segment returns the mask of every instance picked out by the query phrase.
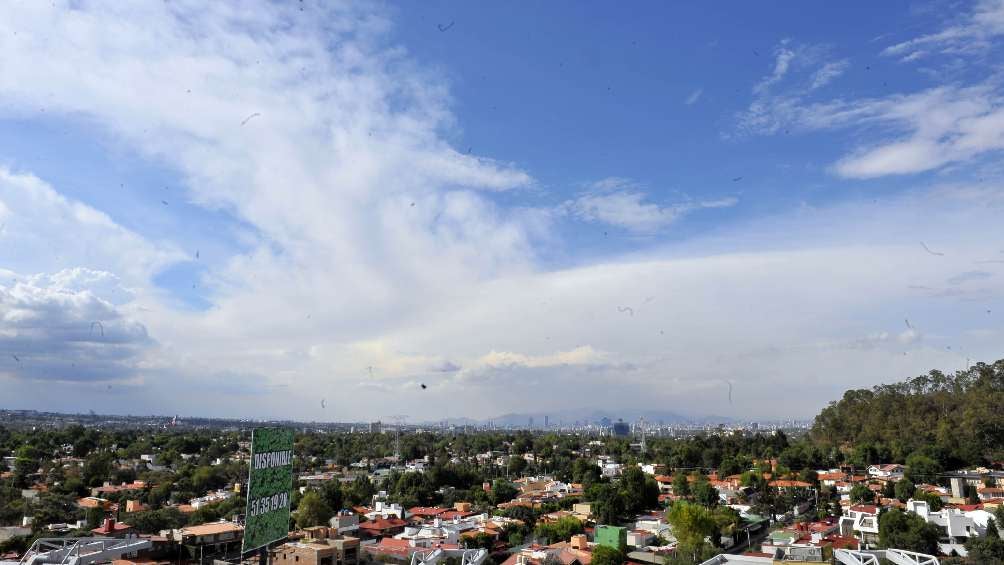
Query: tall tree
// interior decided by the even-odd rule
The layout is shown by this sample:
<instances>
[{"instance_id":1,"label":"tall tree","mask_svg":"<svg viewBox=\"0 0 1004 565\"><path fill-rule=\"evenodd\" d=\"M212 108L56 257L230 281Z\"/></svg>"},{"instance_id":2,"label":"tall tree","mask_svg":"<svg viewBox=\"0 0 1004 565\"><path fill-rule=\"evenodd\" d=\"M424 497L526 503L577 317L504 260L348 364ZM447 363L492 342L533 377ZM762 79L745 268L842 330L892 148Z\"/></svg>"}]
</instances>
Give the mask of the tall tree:
<instances>
[{"instance_id":1,"label":"tall tree","mask_svg":"<svg viewBox=\"0 0 1004 565\"><path fill-rule=\"evenodd\" d=\"M333 512L323 497L316 491L311 490L304 494L299 503L296 513L296 525L301 528L322 525L327 525L329 520L333 516Z\"/></svg>"},{"instance_id":2,"label":"tall tree","mask_svg":"<svg viewBox=\"0 0 1004 565\"><path fill-rule=\"evenodd\" d=\"M936 525L927 523L922 517L912 513L907 513L895 508L882 513L879 518L879 545L884 548L895 548L929 554L937 554L937 545L940 535L940 529Z\"/></svg>"}]
</instances>

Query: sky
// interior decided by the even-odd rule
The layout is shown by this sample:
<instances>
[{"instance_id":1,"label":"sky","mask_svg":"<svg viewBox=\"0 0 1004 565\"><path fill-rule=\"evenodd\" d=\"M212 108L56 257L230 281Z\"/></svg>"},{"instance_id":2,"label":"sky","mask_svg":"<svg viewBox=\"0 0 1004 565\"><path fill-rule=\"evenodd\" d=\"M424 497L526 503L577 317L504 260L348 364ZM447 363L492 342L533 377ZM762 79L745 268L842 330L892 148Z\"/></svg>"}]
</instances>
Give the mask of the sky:
<instances>
[{"instance_id":1,"label":"sky","mask_svg":"<svg viewBox=\"0 0 1004 565\"><path fill-rule=\"evenodd\" d=\"M6 2L0 18L0 408L330 421L480 419L508 413L649 410L750 419L810 418L845 391L1004 358L1004 74L1004 2L699 4L570 2L522 3L291 1L243 5L176 0L125 3L59 0Z\"/></svg>"}]
</instances>

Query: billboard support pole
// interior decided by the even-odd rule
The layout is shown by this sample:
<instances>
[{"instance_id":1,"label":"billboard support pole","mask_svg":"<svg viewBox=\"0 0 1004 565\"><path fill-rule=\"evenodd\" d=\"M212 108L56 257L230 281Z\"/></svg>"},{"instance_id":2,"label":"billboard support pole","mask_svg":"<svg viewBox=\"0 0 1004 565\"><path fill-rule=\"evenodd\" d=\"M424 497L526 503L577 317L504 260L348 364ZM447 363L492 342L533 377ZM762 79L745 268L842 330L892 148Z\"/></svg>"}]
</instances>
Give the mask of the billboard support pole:
<instances>
[{"instance_id":1,"label":"billboard support pole","mask_svg":"<svg viewBox=\"0 0 1004 565\"><path fill-rule=\"evenodd\" d=\"M268 565L268 547L267 546L260 548L259 553L259 565Z\"/></svg>"}]
</instances>

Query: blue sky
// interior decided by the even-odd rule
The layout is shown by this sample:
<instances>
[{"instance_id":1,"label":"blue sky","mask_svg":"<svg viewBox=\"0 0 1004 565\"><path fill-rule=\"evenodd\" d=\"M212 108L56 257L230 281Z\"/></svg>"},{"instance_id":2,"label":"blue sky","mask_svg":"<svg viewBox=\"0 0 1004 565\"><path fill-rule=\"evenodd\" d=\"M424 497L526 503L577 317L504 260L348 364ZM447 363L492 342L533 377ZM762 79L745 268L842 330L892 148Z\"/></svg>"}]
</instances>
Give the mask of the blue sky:
<instances>
[{"instance_id":1,"label":"blue sky","mask_svg":"<svg viewBox=\"0 0 1004 565\"><path fill-rule=\"evenodd\" d=\"M999 357L1004 230L1000 225L1004 100L1000 63L1004 3L987 1L817 5L701 5L568 3L295 3L261 3L252 11L192 3L57 3L10 9L0 31L0 322L0 391L13 407L199 414L369 420L421 408L430 415L487 418L506 412L630 407L742 417L810 416L844 390ZM745 399L741 404L721 404L728 382ZM48 385L66 392L38 395Z\"/></svg>"}]
</instances>

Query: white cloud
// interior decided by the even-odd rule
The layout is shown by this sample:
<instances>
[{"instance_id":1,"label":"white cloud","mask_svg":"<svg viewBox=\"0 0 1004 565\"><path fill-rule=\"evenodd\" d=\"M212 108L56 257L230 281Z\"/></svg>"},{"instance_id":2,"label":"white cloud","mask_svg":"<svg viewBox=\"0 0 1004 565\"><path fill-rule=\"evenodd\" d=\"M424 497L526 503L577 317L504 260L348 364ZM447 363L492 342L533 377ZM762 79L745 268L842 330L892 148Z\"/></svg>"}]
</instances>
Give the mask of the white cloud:
<instances>
[{"instance_id":1,"label":"white cloud","mask_svg":"<svg viewBox=\"0 0 1004 565\"><path fill-rule=\"evenodd\" d=\"M822 87L828 84L843 74L848 69L850 64L848 60L843 60L830 62L825 64L812 75L810 90L814 90Z\"/></svg>"},{"instance_id":2,"label":"white cloud","mask_svg":"<svg viewBox=\"0 0 1004 565\"><path fill-rule=\"evenodd\" d=\"M545 215L496 206L490 192L534 185L531 176L516 165L458 153L444 140L454 125L443 80L417 68L385 38L389 24L376 7L339 5L321 13L268 3L248 12L220 3L74 3L73 10L35 2L8 9L0 20L0 106L5 115L31 119L38 99L46 99L48 119L86 119L114 140L180 172L192 203L234 215L249 226L248 252L205 265L211 307L205 313L174 310L149 284L154 273L183 257L168 244L153 243L25 174L0 179L0 266L18 273L51 273L4 283L4 317L38 324L39 348L19 363L5 365L0 394L10 405L40 406L38 390L23 383L37 367L56 375L56 355L93 364L93 379L117 383L108 393L63 375L64 388L44 406L75 410L125 405L137 412L336 419L380 418L419 405L436 414L488 417L520 407L685 406L690 413L724 412L724 380L736 382L736 415L775 417L778 390L793 400L787 413L808 416L849 386L865 386L957 362L930 334L906 344L892 338L905 315L925 318L925 328L954 323L974 332L965 345L975 357L999 352L1000 324L960 315L961 295L912 293L909 285L936 287L997 251L991 243L1001 236L998 210L974 205L987 199L962 187L928 198L800 211L666 248L553 270L540 267L535 244L550 236ZM662 229L684 212L736 204L735 198L658 205L628 178L601 180L563 208L570 214L640 232ZM831 128L864 119L909 133L917 122L895 117L879 101L859 111L851 101L809 110L797 103L797 123ZM795 47L781 47L768 77L779 86L803 70ZM997 306L1002 291L997 277L965 282L985 301ZM270 401L219 403L220 393L269 391ZM933 258L917 245L917 219L937 213L939 221L924 226L922 239L946 254ZM6 330L2 348L25 350L28 326ZM80 333L99 317L111 344ZM931 132L956 121L929 116ZM66 251L62 259L44 251L50 242ZM859 336L884 336L854 348ZM423 394L416 381L444 394Z\"/></svg>"},{"instance_id":3,"label":"white cloud","mask_svg":"<svg viewBox=\"0 0 1004 565\"><path fill-rule=\"evenodd\" d=\"M956 88L952 87L937 87L913 95L892 97L885 99L858 101L853 110L842 109L829 113L825 110L812 118L822 125L837 125L848 116L856 117L856 124L873 123L893 130L893 135L882 141L858 148L835 164L834 171L839 175L850 178L870 178L888 175L915 173L937 169L949 164L967 161L988 153L1004 149L1004 97L987 87Z\"/></svg>"},{"instance_id":4,"label":"white cloud","mask_svg":"<svg viewBox=\"0 0 1004 565\"><path fill-rule=\"evenodd\" d=\"M973 159L1004 148L1004 96L994 82L969 87L950 85L934 87L911 94L896 94L878 98L840 99L814 101L810 94L843 71L842 62L825 64L814 72L808 87L787 89L778 95L766 87L776 83L777 70L766 77L755 88L756 95L748 108L738 115L737 130L743 134L770 135L783 130L801 132L843 128L868 129L870 142L860 143L831 166L831 171L842 177L858 179L925 172Z\"/></svg>"},{"instance_id":5,"label":"white cloud","mask_svg":"<svg viewBox=\"0 0 1004 565\"><path fill-rule=\"evenodd\" d=\"M764 94L768 92L771 87L782 80L788 72L796 55L796 51L789 47L789 41L783 41L775 49L775 57L773 71L753 87L753 94Z\"/></svg>"},{"instance_id":6,"label":"white cloud","mask_svg":"<svg viewBox=\"0 0 1004 565\"><path fill-rule=\"evenodd\" d=\"M73 268L55 273L30 276L9 285L0 286L0 375L10 378L44 381L95 381L103 383L133 378L145 348L152 345L145 328L112 302L125 292L113 274ZM94 293L101 289L107 298Z\"/></svg>"},{"instance_id":7,"label":"white cloud","mask_svg":"<svg viewBox=\"0 0 1004 565\"><path fill-rule=\"evenodd\" d=\"M904 62L915 61L934 53L958 55L970 55L987 51L998 37L1004 35L1004 0L981 0L976 5L973 11L961 17L961 21L938 32L921 36L890 46L883 50L882 55L898 57Z\"/></svg>"},{"instance_id":8,"label":"white cloud","mask_svg":"<svg viewBox=\"0 0 1004 565\"><path fill-rule=\"evenodd\" d=\"M60 195L53 187L32 175L15 173L4 167L0 167L0 243L2 267L26 273L56 271L70 265L111 272L124 277L128 286L146 280L154 273L185 255L169 244L157 245L146 241L142 236L123 228L101 211Z\"/></svg>"},{"instance_id":9,"label":"white cloud","mask_svg":"<svg viewBox=\"0 0 1004 565\"><path fill-rule=\"evenodd\" d=\"M665 228L686 214L699 209L731 207L738 203L738 198L728 197L711 201L687 202L664 206L646 201L647 197L640 185L628 179L620 177L609 177L590 184L587 190L576 198L565 202L561 207L562 211L584 221L604 223L641 234L651 234Z\"/></svg>"},{"instance_id":10,"label":"white cloud","mask_svg":"<svg viewBox=\"0 0 1004 565\"><path fill-rule=\"evenodd\" d=\"M701 97L703 93L703 88L697 88L688 95L684 102L687 105L693 105L698 102Z\"/></svg>"}]
</instances>

